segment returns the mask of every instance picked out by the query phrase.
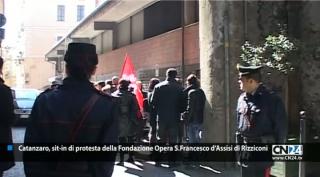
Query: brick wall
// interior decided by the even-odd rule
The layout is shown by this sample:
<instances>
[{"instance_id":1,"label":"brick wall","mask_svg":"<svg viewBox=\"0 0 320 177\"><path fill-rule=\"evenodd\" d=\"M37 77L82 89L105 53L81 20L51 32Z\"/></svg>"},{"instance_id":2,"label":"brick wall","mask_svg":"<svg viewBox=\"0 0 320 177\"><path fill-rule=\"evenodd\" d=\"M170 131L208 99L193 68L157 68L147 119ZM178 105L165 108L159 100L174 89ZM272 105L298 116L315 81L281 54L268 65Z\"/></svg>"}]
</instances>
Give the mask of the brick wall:
<instances>
[{"instance_id":1,"label":"brick wall","mask_svg":"<svg viewBox=\"0 0 320 177\"><path fill-rule=\"evenodd\" d=\"M120 73L121 68L124 61L125 54L127 53L131 58L136 70L142 72L145 70L155 69L156 64L159 68L176 67L181 66L181 60L182 56L181 54L182 48L181 39L182 41L181 34L182 31L181 28L135 43L112 51L103 54L99 56L99 63L96 75L96 77L100 75L107 75L111 73ZM198 23L185 27L185 39L184 43L185 49L185 65L193 65L199 63L199 39L198 35L199 31Z\"/></svg>"}]
</instances>

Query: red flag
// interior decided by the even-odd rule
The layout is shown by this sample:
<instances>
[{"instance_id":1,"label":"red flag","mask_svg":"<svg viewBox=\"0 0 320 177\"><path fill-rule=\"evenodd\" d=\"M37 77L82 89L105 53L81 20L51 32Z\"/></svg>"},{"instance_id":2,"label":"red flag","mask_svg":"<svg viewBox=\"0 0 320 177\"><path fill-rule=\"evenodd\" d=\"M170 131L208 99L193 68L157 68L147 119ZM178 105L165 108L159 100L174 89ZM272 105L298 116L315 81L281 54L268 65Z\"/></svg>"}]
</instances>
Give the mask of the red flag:
<instances>
[{"instance_id":1,"label":"red flag","mask_svg":"<svg viewBox=\"0 0 320 177\"><path fill-rule=\"evenodd\" d=\"M132 63L131 59L128 54L126 54L125 59L120 76L120 78L124 78L125 79L130 80L131 84L129 85L134 88L134 92L136 96L139 106L141 112L143 109L143 95L141 91L137 86L136 80L137 81L136 75L133 63Z\"/></svg>"}]
</instances>

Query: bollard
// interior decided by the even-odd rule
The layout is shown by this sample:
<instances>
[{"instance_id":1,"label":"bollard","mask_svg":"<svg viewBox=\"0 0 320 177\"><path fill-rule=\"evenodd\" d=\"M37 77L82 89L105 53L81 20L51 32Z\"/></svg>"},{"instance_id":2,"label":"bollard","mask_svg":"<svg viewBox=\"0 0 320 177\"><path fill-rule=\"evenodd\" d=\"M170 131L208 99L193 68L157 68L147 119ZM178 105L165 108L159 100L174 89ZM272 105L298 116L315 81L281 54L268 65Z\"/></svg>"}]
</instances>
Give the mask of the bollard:
<instances>
[{"instance_id":1,"label":"bollard","mask_svg":"<svg viewBox=\"0 0 320 177\"><path fill-rule=\"evenodd\" d=\"M306 115L305 111L301 111L300 114L300 144L301 144L305 143L306 139ZM305 162L301 161L299 163L299 177L305 177Z\"/></svg>"}]
</instances>

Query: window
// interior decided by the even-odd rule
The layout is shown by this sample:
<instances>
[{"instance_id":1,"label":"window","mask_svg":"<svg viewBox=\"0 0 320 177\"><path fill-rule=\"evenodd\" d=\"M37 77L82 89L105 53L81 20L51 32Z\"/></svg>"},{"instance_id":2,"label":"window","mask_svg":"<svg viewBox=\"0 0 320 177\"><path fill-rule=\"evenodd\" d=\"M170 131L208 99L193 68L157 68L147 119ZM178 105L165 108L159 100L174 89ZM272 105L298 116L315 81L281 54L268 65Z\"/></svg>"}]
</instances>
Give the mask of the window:
<instances>
[{"instance_id":1,"label":"window","mask_svg":"<svg viewBox=\"0 0 320 177\"><path fill-rule=\"evenodd\" d=\"M121 22L117 25L117 35L118 33L117 39L118 39L117 43L117 47L119 48L124 46L130 44L130 27L131 23L130 18L127 18L127 19Z\"/></svg>"},{"instance_id":2,"label":"window","mask_svg":"<svg viewBox=\"0 0 320 177\"><path fill-rule=\"evenodd\" d=\"M57 21L64 21L65 19L65 6L63 5L58 5L57 8Z\"/></svg>"},{"instance_id":3,"label":"window","mask_svg":"<svg viewBox=\"0 0 320 177\"><path fill-rule=\"evenodd\" d=\"M77 8L77 21L79 21L83 19L84 15L84 6L82 5L78 5Z\"/></svg>"},{"instance_id":4,"label":"window","mask_svg":"<svg viewBox=\"0 0 320 177\"><path fill-rule=\"evenodd\" d=\"M180 27L181 27L181 10L182 4L181 6L182 1L158 1L158 2L144 9L144 37L145 39L164 33Z\"/></svg>"}]
</instances>

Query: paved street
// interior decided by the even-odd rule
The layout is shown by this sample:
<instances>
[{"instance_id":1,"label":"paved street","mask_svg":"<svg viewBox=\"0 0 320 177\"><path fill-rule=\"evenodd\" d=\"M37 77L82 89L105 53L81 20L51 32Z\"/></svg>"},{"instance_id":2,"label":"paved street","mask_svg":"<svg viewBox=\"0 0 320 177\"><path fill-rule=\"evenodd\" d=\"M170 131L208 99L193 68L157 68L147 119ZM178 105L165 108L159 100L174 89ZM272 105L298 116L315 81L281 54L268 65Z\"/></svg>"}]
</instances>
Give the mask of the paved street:
<instances>
[{"instance_id":1,"label":"paved street","mask_svg":"<svg viewBox=\"0 0 320 177\"><path fill-rule=\"evenodd\" d=\"M180 167L172 169L164 164L160 167L155 167L153 162L145 162L137 160L136 164L134 165L130 163L125 163L124 167L116 165L114 170L113 177L176 177L235 177L239 177L238 173L238 169L233 167L227 168L230 170L224 170L224 165L216 163L215 164L211 163L206 165L204 164L200 165L200 167L195 168L188 166L181 165ZM23 170L23 162L17 162L15 167L4 173L4 177L25 177ZM17 127L13 129L14 143L23 143L25 128Z\"/></svg>"},{"instance_id":2,"label":"paved street","mask_svg":"<svg viewBox=\"0 0 320 177\"><path fill-rule=\"evenodd\" d=\"M3 177L25 177L23 170L23 163L21 162L16 162L16 165L12 168L4 173ZM25 132L25 128L19 127L13 128L13 132L12 130L13 136L13 142L16 143L23 143L24 136Z\"/></svg>"}]
</instances>

